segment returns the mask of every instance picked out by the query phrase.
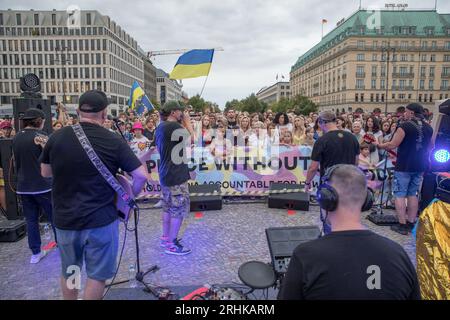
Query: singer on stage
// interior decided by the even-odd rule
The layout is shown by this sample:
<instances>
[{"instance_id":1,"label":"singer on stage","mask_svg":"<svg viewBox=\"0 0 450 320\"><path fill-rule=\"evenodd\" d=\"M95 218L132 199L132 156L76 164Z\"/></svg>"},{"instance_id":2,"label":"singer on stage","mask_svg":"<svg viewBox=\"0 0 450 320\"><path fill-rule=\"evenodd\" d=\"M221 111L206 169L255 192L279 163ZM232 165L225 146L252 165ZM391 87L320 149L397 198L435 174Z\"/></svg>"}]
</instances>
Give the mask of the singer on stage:
<instances>
[{"instance_id":1,"label":"singer on stage","mask_svg":"<svg viewBox=\"0 0 450 320\"><path fill-rule=\"evenodd\" d=\"M178 236L183 220L188 214L190 209L189 192L187 182L190 178L188 167L186 159L186 146L190 146L190 143L194 134L190 120L189 113L184 111L184 107L180 105L177 101L167 101L161 109L161 117L163 121L158 126L155 133L155 142L161 158L160 164L158 168L161 186L163 214L162 212L163 233L161 239L161 246L165 248L165 253L175 255L184 255L188 254L192 251L181 244ZM179 148L178 152L175 148Z\"/></svg>"}]
</instances>

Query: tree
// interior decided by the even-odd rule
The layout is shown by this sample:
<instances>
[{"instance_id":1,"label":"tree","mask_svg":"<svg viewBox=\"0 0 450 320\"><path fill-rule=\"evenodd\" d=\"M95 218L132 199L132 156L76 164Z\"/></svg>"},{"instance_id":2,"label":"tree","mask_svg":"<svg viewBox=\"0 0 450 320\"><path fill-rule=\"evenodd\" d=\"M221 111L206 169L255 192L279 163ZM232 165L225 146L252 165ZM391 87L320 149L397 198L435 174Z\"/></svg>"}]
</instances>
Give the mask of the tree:
<instances>
[{"instance_id":1,"label":"tree","mask_svg":"<svg viewBox=\"0 0 450 320\"><path fill-rule=\"evenodd\" d=\"M192 106L195 111L198 112L203 112L206 107L209 104L198 94L189 99L187 104Z\"/></svg>"},{"instance_id":2,"label":"tree","mask_svg":"<svg viewBox=\"0 0 450 320\"><path fill-rule=\"evenodd\" d=\"M236 99L232 99L234 100L228 101L226 102L224 111L226 112L231 109L237 110L241 110L242 106L242 102Z\"/></svg>"},{"instance_id":3,"label":"tree","mask_svg":"<svg viewBox=\"0 0 450 320\"><path fill-rule=\"evenodd\" d=\"M289 110L293 108L293 101L289 100L285 98L283 98L279 101L274 103L270 106L273 112L281 112L285 113L289 111Z\"/></svg>"},{"instance_id":4,"label":"tree","mask_svg":"<svg viewBox=\"0 0 450 320\"><path fill-rule=\"evenodd\" d=\"M263 102L259 101L254 93L251 94L251 95L241 101L242 105L241 111L246 111L250 113L259 112L259 113L263 113L267 108L267 104Z\"/></svg>"},{"instance_id":5,"label":"tree","mask_svg":"<svg viewBox=\"0 0 450 320\"><path fill-rule=\"evenodd\" d=\"M297 114L308 115L312 112L317 112L318 108L318 106L308 98L304 96L298 95L297 95L291 100L293 112Z\"/></svg>"}]
</instances>

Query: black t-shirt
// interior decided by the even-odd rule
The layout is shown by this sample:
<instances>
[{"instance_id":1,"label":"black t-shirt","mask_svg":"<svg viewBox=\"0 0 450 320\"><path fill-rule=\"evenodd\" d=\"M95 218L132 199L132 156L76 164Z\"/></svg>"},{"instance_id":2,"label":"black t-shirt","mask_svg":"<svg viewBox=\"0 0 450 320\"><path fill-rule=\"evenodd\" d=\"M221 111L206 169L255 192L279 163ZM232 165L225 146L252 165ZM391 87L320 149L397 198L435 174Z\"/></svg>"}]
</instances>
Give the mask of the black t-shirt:
<instances>
[{"instance_id":1,"label":"black t-shirt","mask_svg":"<svg viewBox=\"0 0 450 320\"><path fill-rule=\"evenodd\" d=\"M151 141L155 140L154 139L155 130L144 129L143 134L145 137Z\"/></svg>"},{"instance_id":2,"label":"black t-shirt","mask_svg":"<svg viewBox=\"0 0 450 320\"><path fill-rule=\"evenodd\" d=\"M155 133L155 142L160 154L160 162L158 170L159 172L160 183L164 186L170 186L179 185L189 180L190 178L188 166L186 162L181 160L185 156L185 148L189 138L189 133L182 125L177 122L169 121L163 121L158 126ZM172 153L175 147L179 149L174 152L178 155L177 159L172 159ZM172 141L172 135L178 137L176 141ZM180 162L182 163L174 163L174 160Z\"/></svg>"},{"instance_id":3,"label":"black t-shirt","mask_svg":"<svg viewBox=\"0 0 450 320\"><path fill-rule=\"evenodd\" d=\"M96 169L86 154L71 127L65 127L52 134L43 151L41 161L51 165L53 176L53 207L55 224L57 228L71 230L78 230L101 227L110 224L118 218L114 203L115 192ZM81 125L93 148L99 157L114 176L120 167L124 172L131 172L138 168L141 164L128 145L120 136L98 125L82 122Z\"/></svg>"},{"instance_id":4,"label":"black t-shirt","mask_svg":"<svg viewBox=\"0 0 450 320\"><path fill-rule=\"evenodd\" d=\"M392 299L400 300L409 299L415 300L420 299L420 292L416 272L408 256L402 247L393 241L366 230L358 230L356 231L348 231L334 232L321 238L300 245L295 249L279 293L278 298L289 300L303 299L310 300L330 300L381 299L385 300Z\"/></svg>"},{"instance_id":5,"label":"black t-shirt","mask_svg":"<svg viewBox=\"0 0 450 320\"><path fill-rule=\"evenodd\" d=\"M47 134L45 132L35 129L27 129L22 130L14 137L12 145L16 165L17 177L17 194L37 194L51 191L51 179L42 177L40 167L39 158L42 152L42 148L38 141L40 140L44 143L47 138Z\"/></svg>"},{"instance_id":6,"label":"black t-shirt","mask_svg":"<svg viewBox=\"0 0 450 320\"><path fill-rule=\"evenodd\" d=\"M405 121L400 124L399 128L403 129L405 133L405 136L402 142L397 149L397 160L395 170L401 172L424 172L428 169L429 163L429 148L433 131L430 125L421 120L422 126L420 127L417 121ZM422 135L418 134L422 130Z\"/></svg>"},{"instance_id":7,"label":"black t-shirt","mask_svg":"<svg viewBox=\"0 0 450 320\"><path fill-rule=\"evenodd\" d=\"M348 164L355 165L356 158L360 152L358 141L352 133L341 130L334 130L326 133L315 142L311 155L311 159L320 163L320 175L323 176L327 168L337 164Z\"/></svg>"}]
</instances>

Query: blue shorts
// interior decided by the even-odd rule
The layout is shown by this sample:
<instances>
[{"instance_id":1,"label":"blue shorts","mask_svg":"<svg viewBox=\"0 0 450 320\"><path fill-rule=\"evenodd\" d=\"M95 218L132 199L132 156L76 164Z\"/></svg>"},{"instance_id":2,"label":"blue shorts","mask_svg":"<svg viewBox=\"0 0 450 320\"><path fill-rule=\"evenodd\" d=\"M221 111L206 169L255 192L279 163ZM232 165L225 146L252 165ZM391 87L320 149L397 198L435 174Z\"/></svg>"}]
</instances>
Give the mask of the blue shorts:
<instances>
[{"instance_id":1,"label":"blue shorts","mask_svg":"<svg viewBox=\"0 0 450 320\"><path fill-rule=\"evenodd\" d=\"M63 277L67 279L72 275L74 266L77 266L81 272L83 265L83 259L86 265L86 270L88 278L100 281L105 281L113 277L115 273L117 265L118 246L119 236L118 219L111 224L97 228L81 230L68 230L56 229L58 240L58 248L60 252L61 259L62 273Z\"/></svg>"},{"instance_id":2,"label":"blue shorts","mask_svg":"<svg viewBox=\"0 0 450 320\"><path fill-rule=\"evenodd\" d=\"M417 196L423 177L423 172L394 172L393 188L394 196L397 198L403 198L413 196Z\"/></svg>"}]
</instances>

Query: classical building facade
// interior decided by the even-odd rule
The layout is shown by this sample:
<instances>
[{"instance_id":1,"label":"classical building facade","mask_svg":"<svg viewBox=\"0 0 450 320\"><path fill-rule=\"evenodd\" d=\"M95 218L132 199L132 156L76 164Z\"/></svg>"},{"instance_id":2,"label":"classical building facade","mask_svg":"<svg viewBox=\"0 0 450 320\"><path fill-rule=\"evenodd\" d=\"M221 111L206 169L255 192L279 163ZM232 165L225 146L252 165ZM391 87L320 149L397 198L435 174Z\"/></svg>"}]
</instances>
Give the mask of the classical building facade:
<instances>
[{"instance_id":1,"label":"classical building facade","mask_svg":"<svg viewBox=\"0 0 450 320\"><path fill-rule=\"evenodd\" d=\"M132 83L136 80L144 84L144 62L140 54L137 42L109 17L101 14L97 11L79 11L72 15L65 11L26 11L0 10L0 106L6 107L11 105L11 99L20 95L19 78L28 73L34 73L40 77L42 85L42 94L54 104L63 100L70 110L77 106L79 95L87 90L94 89L103 90L111 100L111 112L115 114L126 107Z\"/></svg>"},{"instance_id":2,"label":"classical building facade","mask_svg":"<svg viewBox=\"0 0 450 320\"><path fill-rule=\"evenodd\" d=\"M270 86L260 89L256 95L259 101L265 102L265 103L269 104L280 101L281 98L290 99L291 94L290 85L290 83L288 82L278 82Z\"/></svg>"},{"instance_id":3,"label":"classical building facade","mask_svg":"<svg viewBox=\"0 0 450 320\"><path fill-rule=\"evenodd\" d=\"M394 111L398 106L413 102L420 102L426 107L431 107L435 100L448 98L450 90L450 14L440 14L433 10L421 11L375 11L359 10L323 37L322 41L298 58L297 62L292 66L290 76L292 95L304 95L310 98L323 110L354 111L358 108L369 111L377 107L383 110Z\"/></svg>"}]
</instances>

